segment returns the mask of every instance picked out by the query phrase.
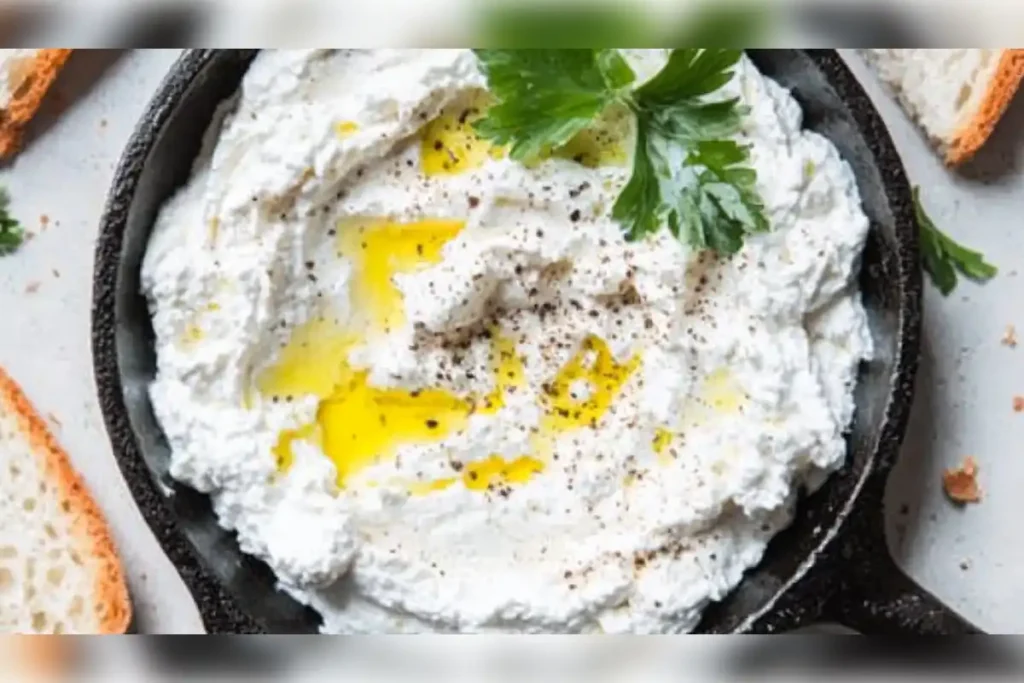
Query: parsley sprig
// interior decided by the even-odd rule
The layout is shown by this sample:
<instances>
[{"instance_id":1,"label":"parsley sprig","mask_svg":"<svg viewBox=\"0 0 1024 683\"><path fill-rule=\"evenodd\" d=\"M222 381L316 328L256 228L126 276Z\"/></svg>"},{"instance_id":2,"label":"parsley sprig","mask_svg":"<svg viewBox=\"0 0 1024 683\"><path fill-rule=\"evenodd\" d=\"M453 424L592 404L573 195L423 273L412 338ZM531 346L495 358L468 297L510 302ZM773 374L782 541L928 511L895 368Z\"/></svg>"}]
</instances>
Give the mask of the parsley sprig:
<instances>
[{"instance_id":1,"label":"parsley sprig","mask_svg":"<svg viewBox=\"0 0 1024 683\"><path fill-rule=\"evenodd\" d=\"M616 50L563 49L559 50L478 50L477 54L486 73L490 90L499 100L474 126L480 135L502 145L511 145L509 152L511 158L520 161L528 161L540 155L543 151L561 146L589 125L612 103L623 100L626 94L623 89L635 80L634 72Z\"/></svg>"},{"instance_id":2,"label":"parsley sprig","mask_svg":"<svg viewBox=\"0 0 1024 683\"><path fill-rule=\"evenodd\" d=\"M9 195L5 189L0 188L0 256L7 255L15 251L21 244L24 238L24 232L18 221L11 216L9 212L9 204L10 200Z\"/></svg>"},{"instance_id":3,"label":"parsley sprig","mask_svg":"<svg viewBox=\"0 0 1024 683\"><path fill-rule=\"evenodd\" d=\"M986 262L983 255L960 244L940 231L925 211L920 200L920 188L916 185L913 189L913 201L919 229L919 238L924 270L928 273L932 281L944 296L953 291L958 281L958 272L969 279L979 282L984 282L995 276L998 272L995 266Z\"/></svg>"},{"instance_id":4,"label":"parsley sprig","mask_svg":"<svg viewBox=\"0 0 1024 683\"><path fill-rule=\"evenodd\" d=\"M672 233L691 246L731 255L742 246L745 235L768 230L768 222L755 187L756 174L749 164L749 149L734 140L746 111L736 98L709 101L708 97L730 81L742 51L727 49L673 49L663 70L638 87L632 87L636 76L617 49L566 49L558 50L480 50L476 51L496 103L475 125L480 136L502 145L510 145L510 158L525 162L564 144L598 118L610 105L626 106L636 118L636 135L632 175L611 209L613 218L620 222L628 240L640 239L667 224Z\"/></svg>"}]
</instances>

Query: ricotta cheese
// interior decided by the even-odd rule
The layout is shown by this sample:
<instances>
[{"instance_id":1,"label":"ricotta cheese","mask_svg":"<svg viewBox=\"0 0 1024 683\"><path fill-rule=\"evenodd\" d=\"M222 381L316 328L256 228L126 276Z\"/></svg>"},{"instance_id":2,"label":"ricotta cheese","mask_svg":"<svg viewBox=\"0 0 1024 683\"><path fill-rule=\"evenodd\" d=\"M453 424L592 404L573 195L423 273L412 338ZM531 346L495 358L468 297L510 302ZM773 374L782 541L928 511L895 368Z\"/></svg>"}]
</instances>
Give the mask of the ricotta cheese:
<instances>
[{"instance_id":1,"label":"ricotta cheese","mask_svg":"<svg viewBox=\"0 0 1024 683\"><path fill-rule=\"evenodd\" d=\"M157 373L149 392L172 451L171 476L210 495L222 526L236 531L242 549L268 562L286 592L322 613L325 633L451 631L675 633L693 629L707 603L723 598L760 559L768 539L789 523L798 489L819 483L844 461L858 363L871 355L871 338L855 281L868 228L853 174L829 140L801 128L801 111L791 95L744 59L723 92L750 107L743 131L773 231L754 237L731 259L692 251L664 230L642 241L626 242L609 209L629 176L629 120L613 112L541 163L525 167L473 135L471 124L489 102L474 54L467 50L261 52L212 127L189 182L160 210L141 276L156 332ZM639 74L654 74L666 57L662 52L628 52Z\"/></svg>"}]
</instances>

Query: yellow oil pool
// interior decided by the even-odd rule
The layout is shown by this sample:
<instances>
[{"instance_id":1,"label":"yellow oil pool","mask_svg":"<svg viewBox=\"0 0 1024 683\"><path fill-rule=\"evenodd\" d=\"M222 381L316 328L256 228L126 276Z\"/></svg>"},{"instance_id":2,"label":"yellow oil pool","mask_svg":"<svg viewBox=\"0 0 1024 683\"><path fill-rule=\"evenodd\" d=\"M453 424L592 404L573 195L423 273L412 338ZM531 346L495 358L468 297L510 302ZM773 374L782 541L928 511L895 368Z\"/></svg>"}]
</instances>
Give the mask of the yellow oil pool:
<instances>
[{"instance_id":1,"label":"yellow oil pool","mask_svg":"<svg viewBox=\"0 0 1024 683\"><path fill-rule=\"evenodd\" d=\"M494 414L504 407L506 394L525 383L522 362L512 341L499 334L491 334L493 390L482 396L461 396L443 389L411 390L371 386L368 372L353 367L347 357L355 345L352 336L324 317L297 328L275 364L259 376L257 386L262 395L274 401L287 401L310 394L320 399L315 422L281 434L273 452L280 471L287 471L294 460L293 446L298 440L314 443L336 464L339 487L353 474L390 456L403 444L436 442L465 429L471 414ZM638 357L619 365L601 339L590 338L549 384L543 426L535 441L540 445L548 434L595 425L607 410L625 381L639 363ZM411 485L414 494L442 490L460 480L469 490L485 490L494 485L524 483L545 468L539 452L508 460L496 455L465 465L459 476ZM572 385L582 378L596 388L585 401L571 398Z\"/></svg>"},{"instance_id":2,"label":"yellow oil pool","mask_svg":"<svg viewBox=\"0 0 1024 683\"><path fill-rule=\"evenodd\" d=\"M273 451L280 469L286 470L294 460L293 445L298 439L315 442L336 465L339 486L352 474L391 455L402 444L437 442L464 429L473 413L495 413L503 407L506 393L523 382L522 366L511 341L498 334L492 334L493 390L484 396L462 396L440 389L411 390L371 386L368 371L353 367L347 357L354 347L353 338L335 324L319 319L297 329L275 364L258 377L257 386L262 395L276 401L289 401L298 396L313 395L320 399L315 423L282 433ZM509 480L519 481L513 474Z\"/></svg>"},{"instance_id":3,"label":"yellow oil pool","mask_svg":"<svg viewBox=\"0 0 1024 683\"><path fill-rule=\"evenodd\" d=\"M404 322L404 313L401 293L393 281L394 274L409 273L441 261L443 247L465 228L465 220L433 219L402 223L375 218L349 218L340 222L338 228L338 252L352 262L355 270L350 296L354 310L363 311L367 315L369 331L385 333Z\"/></svg>"},{"instance_id":4,"label":"yellow oil pool","mask_svg":"<svg viewBox=\"0 0 1024 683\"><path fill-rule=\"evenodd\" d=\"M550 152L546 156L572 160L590 168L624 165L629 161L630 138L632 134L633 116L628 108L614 106L609 108L592 124L569 140L565 145Z\"/></svg>"},{"instance_id":5,"label":"yellow oil pool","mask_svg":"<svg viewBox=\"0 0 1024 683\"><path fill-rule=\"evenodd\" d=\"M624 363L618 363L605 342L596 336L588 336L583 342L580 350L561 368L554 378L543 386L543 401L545 409L542 431L551 432L561 432L588 426L595 426L607 411L625 383L640 365L641 359L638 353Z\"/></svg>"},{"instance_id":6,"label":"yellow oil pool","mask_svg":"<svg viewBox=\"0 0 1024 683\"><path fill-rule=\"evenodd\" d=\"M344 139L358 132L359 128L358 124L353 121L340 121L334 124L335 135L340 139Z\"/></svg>"},{"instance_id":7,"label":"yellow oil pool","mask_svg":"<svg viewBox=\"0 0 1024 683\"><path fill-rule=\"evenodd\" d=\"M498 455L492 455L485 459L467 464L459 477L444 478L426 482L418 482L411 485L408 490L415 495L424 495L446 489L461 481L467 489L475 491L485 491L499 487L527 483L535 475L543 472L545 465L541 460L530 456L521 456L510 460Z\"/></svg>"},{"instance_id":8,"label":"yellow oil pool","mask_svg":"<svg viewBox=\"0 0 1024 683\"><path fill-rule=\"evenodd\" d=\"M479 137L473 128L473 124L493 101L489 92L480 90L445 108L438 117L430 121L423 129L421 135L421 170L426 176L454 175L482 167L489 159L499 159L505 155L505 149Z\"/></svg>"},{"instance_id":9,"label":"yellow oil pool","mask_svg":"<svg viewBox=\"0 0 1024 683\"><path fill-rule=\"evenodd\" d=\"M482 167L491 159L502 159L507 153L507 147L497 145L480 137L472 126L495 101L487 91L476 91L445 108L438 117L427 123L421 133L420 168L426 176L456 175ZM572 160L591 168L610 165L624 165L628 163L633 116L626 107L610 107L593 124L576 135L561 147L543 152L535 162L552 157Z\"/></svg>"},{"instance_id":10,"label":"yellow oil pool","mask_svg":"<svg viewBox=\"0 0 1024 683\"><path fill-rule=\"evenodd\" d=\"M672 432L665 428L659 427L655 432L652 442L652 448L660 464L666 465L672 462L673 458L666 452L672 441L673 437Z\"/></svg>"},{"instance_id":11,"label":"yellow oil pool","mask_svg":"<svg viewBox=\"0 0 1024 683\"><path fill-rule=\"evenodd\" d=\"M746 395L733 376L727 368L719 368L711 373L705 381L701 391L700 398L705 404L715 412L721 414L734 414L740 412L747 399Z\"/></svg>"},{"instance_id":12,"label":"yellow oil pool","mask_svg":"<svg viewBox=\"0 0 1024 683\"><path fill-rule=\"evenodd\" d=\"M481 395L460 395L440 387L415 390L372 386L368 371L349 362L351 351L404 322L403 300L392 278L441 261L443 247L463 229L464 221L440 219L401 223L371 218L352 219L339 225L338 250L354 264L350 293L355 323L342 325L326 314L295 329L274 364L256 377L255 388L265 400L286 402L313 395L319 400L314 422L283 432L272 450L280 471L287 471L294 460L294 445L302 441L317 445L336 466L340 487L356 472L392 456L400 445L438 442L465 429L472 414L497 414L505 405L508 394L525 385L524 365L513 341L496 329L491 329L491 390ZM604 341L591 335L548 383L544 383L540 401L544 413L532 453L509 459L496 455L462 466L454 477L410 484L411 492L422 493L443 490L460 481L467 489L482 491L498 486L522 484L544 470L546 448L555 433L597 425L640 363L639 354L619 364Z\"/></svg>"}]
</instances>

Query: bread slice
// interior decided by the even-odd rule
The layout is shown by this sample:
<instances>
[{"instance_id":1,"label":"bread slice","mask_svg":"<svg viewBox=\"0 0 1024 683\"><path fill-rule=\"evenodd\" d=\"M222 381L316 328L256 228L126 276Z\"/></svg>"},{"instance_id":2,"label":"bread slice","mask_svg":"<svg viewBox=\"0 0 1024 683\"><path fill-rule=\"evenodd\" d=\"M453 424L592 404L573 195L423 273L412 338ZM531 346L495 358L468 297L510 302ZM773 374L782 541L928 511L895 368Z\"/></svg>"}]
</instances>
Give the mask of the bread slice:
<instances>
[{"instance_id":1,"label":"bread slice","mask_svg":"<svg viewBox=\"0 0 1024 683\"><path fill-rule=\"evenodd\" d=\"M10 49L0 51L0 160L9 157L18 149L24 128L38 110L45 95L55 80L71 53L71 49Z\"/></svg>"},{"instance_id":2,"label":"bread slice","mask_svg":"<svg viewBox=\"0 0 1024 683\"><path fill-rule=\"evenodd\" d=\"M122 569L102 514L84 486L83 481L17 384L0 368L0 633L124 633L130 621L131 609Z\"/></svg>"},{"instance_id":3,"label":"bread slice","mask_svg":"<svg viewBox=\"0 0 1024 683\"><path fill-rule=\"evenodd\" d=\"M1024 49L872 49L864 51L866 60L893 91L904 110L917 122L949 165L958 165L970 158L987 140L1016 92L1024 72Z\"/></svg>"}]
</instances>

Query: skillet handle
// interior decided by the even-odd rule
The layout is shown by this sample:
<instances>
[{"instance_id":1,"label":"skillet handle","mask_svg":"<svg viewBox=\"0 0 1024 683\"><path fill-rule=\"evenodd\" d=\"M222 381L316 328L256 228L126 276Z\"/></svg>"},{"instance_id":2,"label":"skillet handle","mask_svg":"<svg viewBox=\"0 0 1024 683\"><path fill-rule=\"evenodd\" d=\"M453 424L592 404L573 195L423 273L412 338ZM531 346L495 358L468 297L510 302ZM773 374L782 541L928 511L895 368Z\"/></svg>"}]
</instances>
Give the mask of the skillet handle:
<instances>
[{"instance_id":1,"label":"skillet handle","mask_svg":"<svg viewBox=\"0 0 1024 683\"><path fill-rule=\"evenodd\" d=\"M865 635L946 635L979 634L983 632L947 606L905 574L892 559L885 548L873 553L867 562L857 564L852 553L842 553L850 557L839 560L847 566L836 575L841 585L825 608L825 617Z\"/></svg>"}]
</instances>

